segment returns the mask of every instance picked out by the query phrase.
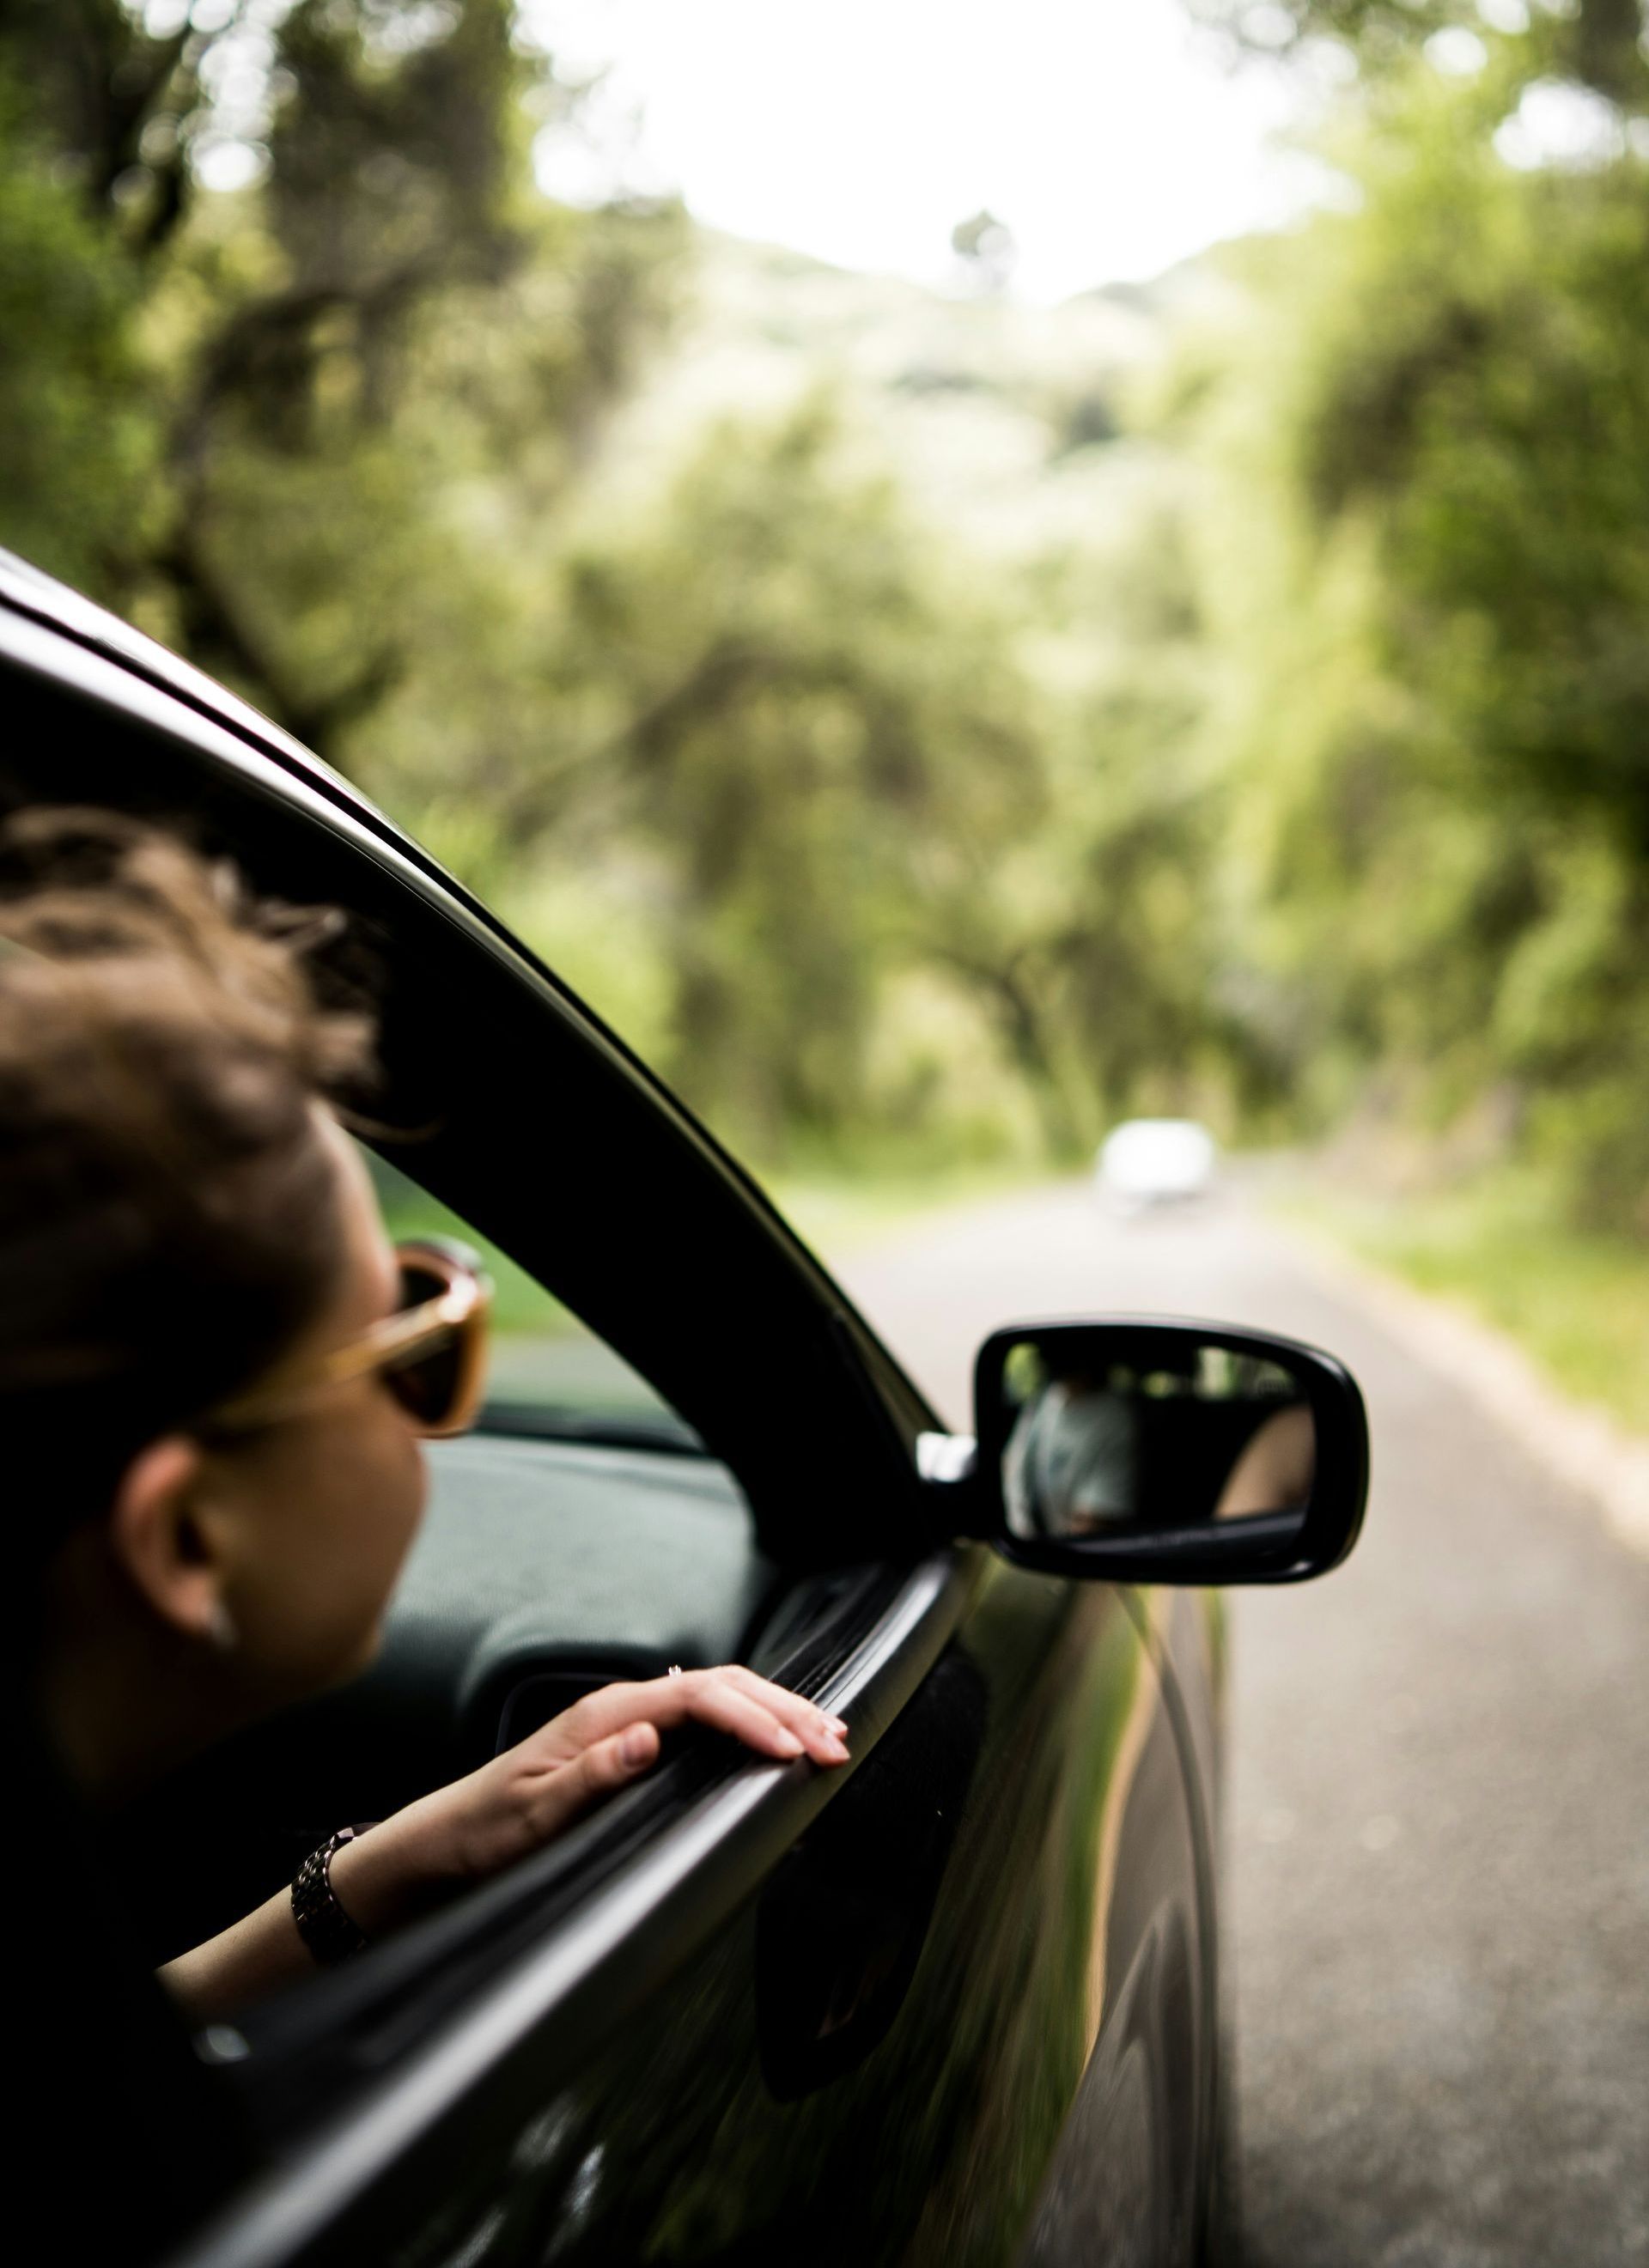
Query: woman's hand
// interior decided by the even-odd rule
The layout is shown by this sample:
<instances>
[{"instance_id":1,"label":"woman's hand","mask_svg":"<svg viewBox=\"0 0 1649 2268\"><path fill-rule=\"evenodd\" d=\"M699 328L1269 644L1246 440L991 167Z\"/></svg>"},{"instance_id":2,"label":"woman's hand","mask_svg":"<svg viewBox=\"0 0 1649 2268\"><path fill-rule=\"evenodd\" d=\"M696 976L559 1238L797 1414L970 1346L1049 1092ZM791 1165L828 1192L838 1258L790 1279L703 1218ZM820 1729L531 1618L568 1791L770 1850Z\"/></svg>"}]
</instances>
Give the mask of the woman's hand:
<instances>
[{"instance_id":1,"label":"woman's hand","mask_svg":"<svg viewBox=\"0 0 1649 2268\"><path fill-rule=\"evenodd\" d=\"M482 1768L405 1808L335 1852L328 1869L333 1888L344 1910L370 1937L412 1918L466 1882L482 1879L556 1837L595 1801L640 1777L658 1758L661 1732L693 1720L730 1734L760 1755L786 1762L805 1755L824 1767L846 1762L845 1725L739 1665L601 1688ZM313 1959L294 1923L290 1896L284 1889L215 1938L166 1965L159 1976L192 2022L209 2022L313 1970Z\"/></svg>"},{"instance_id":2,"label":"woman's hand","mask_svg":"<svg viewBox=\"0 0 1649 2268\"><path fill-rule=\"evenodd\" d=\"M453 1886L485 1878L555 1837L595 1802L642 1776L659 1757L660 1733L691 1720L732 1734L760 1755L784 1762L806 1756L824 1767L847 1761L846 1726L806 1700L733 1664L639 1683L616 1683L596 1690L481 1769L407 1807L336 1852L329 1876L342 1907L370 1937L409 1918Z\"/></svg>"}]
</instances>

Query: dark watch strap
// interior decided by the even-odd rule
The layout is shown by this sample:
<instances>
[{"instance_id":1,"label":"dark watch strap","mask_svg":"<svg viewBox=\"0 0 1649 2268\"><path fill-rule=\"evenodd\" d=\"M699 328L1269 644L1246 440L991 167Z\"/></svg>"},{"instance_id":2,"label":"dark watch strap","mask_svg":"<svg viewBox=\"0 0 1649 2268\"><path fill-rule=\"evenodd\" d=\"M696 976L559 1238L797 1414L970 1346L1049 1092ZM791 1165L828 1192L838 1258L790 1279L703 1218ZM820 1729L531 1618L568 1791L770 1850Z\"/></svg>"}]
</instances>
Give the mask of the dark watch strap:
<instances>
[{"instance_id":1,"label":"dark watch strap","mask_svg":"<svg viewBox=\"0 0 1649 2268\"><path fill-rule=\"evenodd\" d=\"M294 1922L304 1942L318 1963L327 1967L344 1961L363 1951L370 1941L337 1900L330 1883L330 1861L336 1852L364 1832L372 1822L342 1828L304 1860L291 1884L291 1897Z\"/></svg>"}]
</instances>

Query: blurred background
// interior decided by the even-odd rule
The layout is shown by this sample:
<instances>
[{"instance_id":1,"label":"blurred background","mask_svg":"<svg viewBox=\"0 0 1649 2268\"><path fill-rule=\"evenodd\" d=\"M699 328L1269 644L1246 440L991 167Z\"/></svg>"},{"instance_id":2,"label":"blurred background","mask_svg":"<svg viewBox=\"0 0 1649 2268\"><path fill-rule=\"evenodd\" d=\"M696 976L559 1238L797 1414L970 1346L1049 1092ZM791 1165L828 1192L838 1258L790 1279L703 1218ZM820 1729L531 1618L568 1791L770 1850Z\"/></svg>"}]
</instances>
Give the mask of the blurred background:
<instances>
[{"instance_id":1,"label":"blurred background","mask_svg":"<svg viewBox=\"0 0 1649 2268\"><path fill-rule=\"evenodd\" d=\"M504 910L719 1130L829 1228L832 1184L914 1196L1074 1163L1121 1117L1194 1116L1231 1145L1312 1150L1325 1164L1290 1187L1348 1240L1474 1298L1572 1384L1628 1415L1649 1397L1649 56L1636 0L1181 0L778 11L734 0L4 0L0 21L0 539L197 659L353 777Z\"/></svg>"},{"instance_id":2,"label":"blurred background","mask_svg":"<svg viewBox=\"0 0 1649 2268\"><path fill-rule=\"evenodd\" d=\"M1233 1602L1229 1876L1251 2263L1649 2261L1649 33L1636 0L0 0L0 539L229 682L381 802L505 915L765 1177L958 1425L976 1338L1015 1314L1131 1307L1218 1314L1321 1340L1357 1368L1374 1419L1375 1498L1358 1556L1319 1590ZM1085 1186L1097 1144L1142 1116L1211 1129L1184 1204L1118 1179ZM511 1277L515 1327L565 1329Z\"/></svg>"}]
</instances>

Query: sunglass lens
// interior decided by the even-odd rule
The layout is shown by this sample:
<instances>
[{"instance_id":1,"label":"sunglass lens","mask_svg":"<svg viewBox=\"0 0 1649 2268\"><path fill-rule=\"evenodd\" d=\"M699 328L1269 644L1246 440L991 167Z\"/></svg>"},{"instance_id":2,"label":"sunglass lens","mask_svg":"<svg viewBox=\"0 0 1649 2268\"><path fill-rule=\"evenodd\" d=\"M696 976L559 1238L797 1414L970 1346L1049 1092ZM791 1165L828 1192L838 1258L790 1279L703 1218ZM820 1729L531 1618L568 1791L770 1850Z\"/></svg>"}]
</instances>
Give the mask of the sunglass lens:
<instances>
[{"instance_id":1,"label":"sunglass lens","mask_svg":"<svg viewBox=\"0 0 1649 2268\"><path fill-rule=\"evenodd\" d=\"M403 1311L414 1308L440 1297L447 1287L447 1278L435 1268L426 1265L417 1256L403 1253L400 1256L401 1307Z\"/></svg>"},{"instance_id":2,"label":"sunglass lens","mask_svg":"<svg viewBox=\"0 0 1649 2268\"><path fill-rule=\"evenodd\" d=\"M462 1386L465 1365L462 1340L456 1333L452 1340L385 1373L385 1382L413 1419L422 1426L439 1428L451 1419ZM414 1260L403 1260L401 1270L402 1307L411 1308L438 1298L446 1288L446 1279L434 1270L422 1267Z\"/></svg>"},{"instance_id":3,"label":"sunglass lens","mask_svg":"<svg viewBox=\"0 0 1649 2268\"><path fill-rule=\"evenodd\" d=\"M444 1427L451 1419L456 1405L462 1373L462 1351L455 1340L385 1373L385 1381L403 1407L419 1425L434 1429Z\"/></svg>"}]
</instances>

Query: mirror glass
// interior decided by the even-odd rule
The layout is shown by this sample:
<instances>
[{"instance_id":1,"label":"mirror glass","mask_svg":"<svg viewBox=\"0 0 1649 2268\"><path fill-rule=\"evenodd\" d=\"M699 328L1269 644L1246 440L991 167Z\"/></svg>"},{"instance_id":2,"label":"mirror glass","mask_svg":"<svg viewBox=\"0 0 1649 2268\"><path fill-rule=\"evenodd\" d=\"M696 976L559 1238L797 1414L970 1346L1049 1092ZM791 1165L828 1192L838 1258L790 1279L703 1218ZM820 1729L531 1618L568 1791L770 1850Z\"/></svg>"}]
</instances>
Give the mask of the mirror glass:
<instances>
[{"instance_id":1,"label":"mirror glass","mask_svg":"<svg viewBox=\"0 0 1649 2268\"><path fill-rule=\"evenodd\" d=\"M1283 1363L1201 1340L1196 1332L1065 1328L1018 1339L1005 1349L999 1373L1002 1493L1010 1530L1027 1541L1185 1528L1204 1522L1278 1516L1303 1522L1317 1463L1314 1422L1303 1384Z\"/></svg>"}]
</instances>

